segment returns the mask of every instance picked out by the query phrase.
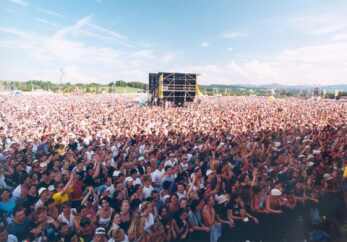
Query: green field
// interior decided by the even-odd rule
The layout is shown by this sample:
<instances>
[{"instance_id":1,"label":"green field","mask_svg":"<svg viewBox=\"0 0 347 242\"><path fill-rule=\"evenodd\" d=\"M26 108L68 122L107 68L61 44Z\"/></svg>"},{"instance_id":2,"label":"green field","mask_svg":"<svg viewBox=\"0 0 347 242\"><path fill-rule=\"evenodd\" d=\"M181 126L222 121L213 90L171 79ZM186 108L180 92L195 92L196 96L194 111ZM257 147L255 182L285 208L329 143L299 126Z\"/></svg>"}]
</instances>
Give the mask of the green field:
<instances>
[{"instance_id":1,"label":"green field","mask_svg":"<svg viewBox=\"0 0 347 242\"><path fill-rule=\"evenodd\" d=\"M120 86L116 87L112 90L114 90L114 92L119 93L132 93L143 92L143 89L140 89L132 87L118 87Z\"/></svg>"}]
</instances>

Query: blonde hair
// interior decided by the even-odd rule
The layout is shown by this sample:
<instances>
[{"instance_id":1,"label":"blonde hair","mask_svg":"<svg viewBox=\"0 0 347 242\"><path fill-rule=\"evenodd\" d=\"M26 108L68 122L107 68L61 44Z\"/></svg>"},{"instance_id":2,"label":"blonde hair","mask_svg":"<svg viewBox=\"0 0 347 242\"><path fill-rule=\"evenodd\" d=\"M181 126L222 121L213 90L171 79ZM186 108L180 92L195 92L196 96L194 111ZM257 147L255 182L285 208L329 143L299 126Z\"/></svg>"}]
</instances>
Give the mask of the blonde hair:
<instances>
[{"instance_id":1,"label":"blonde hair","mask_svg":"<svg viewBox=\"0 0 347 242\"><path fill-rule=\"evenodd\" d=\"M140 239L145 234L144 227L145 223L145 219L143 217L142 218L138 212L136 213L134 213L134 215L131 221L131 223L128 231L129 239L129 240L133 241L134 239L135 241Z\"/></svg>"}]
</instances>

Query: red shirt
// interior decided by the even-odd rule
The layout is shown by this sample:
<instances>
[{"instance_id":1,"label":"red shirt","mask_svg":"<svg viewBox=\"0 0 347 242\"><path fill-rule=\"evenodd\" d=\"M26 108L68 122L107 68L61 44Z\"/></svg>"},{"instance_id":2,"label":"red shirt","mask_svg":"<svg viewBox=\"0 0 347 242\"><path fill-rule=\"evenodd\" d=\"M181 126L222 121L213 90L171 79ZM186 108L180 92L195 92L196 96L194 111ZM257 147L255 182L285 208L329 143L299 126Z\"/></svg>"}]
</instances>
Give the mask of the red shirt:
<instances>
[{"instance_id":1,"label":"red shirt","mask_svg":"<svg viewBox=\"0 0 347 242\"><path fill-rule=\"evenodd\" d=\"M82 181L78 180L73 184L73 190L71 194L70 195L71 200L81 200L83 195L83 185Z\"/></svg>"}]
</instances>

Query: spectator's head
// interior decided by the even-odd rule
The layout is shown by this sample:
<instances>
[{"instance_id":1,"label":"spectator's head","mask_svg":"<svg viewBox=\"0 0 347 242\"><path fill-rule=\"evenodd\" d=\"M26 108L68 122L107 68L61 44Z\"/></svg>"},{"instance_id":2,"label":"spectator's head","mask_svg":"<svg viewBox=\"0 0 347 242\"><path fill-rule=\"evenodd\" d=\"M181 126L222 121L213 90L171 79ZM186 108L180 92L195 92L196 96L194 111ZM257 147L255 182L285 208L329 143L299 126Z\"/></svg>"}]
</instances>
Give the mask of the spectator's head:
<instances>
[{"instance_id":1,"label":"spectator's head","mask_svg":"<svg viewBox=\"0 0 347 242\"><path fill-rule=\"evenodd\" d=\"M71 205L68 203L64 203L62 206L62 212L66 215L70 216L71 210Z\"/></svg>"},{"instance_id":2,"label":"spectator's head","mask_svg":"<svg viewBox=\"0 0 347 242\"><path fill-rule=\"evenodd\" d=\"M4 189L0 191L0 198L2 202L5 202L9 200L11 195L12 194L8 191L10 190Z\"/></svg>"},{"instance_id":3,"label":"spectator's head","mask_svg":"<svg viewBox=\"0 0 347 242\"><path fill-rule=\"evenodd\" d=\"M180 209L178 213L180 220L184 221L187 220L188 216L188 213L186 209Z\"/></svg>"},{"instance_id":4,"label":"spectator's head","mask_svg":"<svg viewBox=\"0 0 347 242\"><path fill-rule=\"evenodd\" d=\"M17 208L16 206L13 212L14 220L17 224L19 224L23 223L26 217L26 212L24 207L23 207L18 206Z\"/></svg>"},{"instance_id":5,"label":"spectator's head","mask_svg":"<svg viewBox=\"0 0 347 242\"><path fill-rule=\"evenodd\" d=\"M121 222L121 218L119 213L116 213L113 218L113 222L111 223L119 225Z\"/></svg>"},{"instance_id":6,"label":"spectator's head","mask_svg":"<svg viewBox=\"0 0 347 242\"><path fill-rule=\"evenodd\" d=\"M188 205L188 200L185 198L181 198L179 201L179 205L181 209L186 209Z\"/></svg>"},{"instance_id":7,"label":"spectator's head","mask_svg":"<svg viewBox=\"0 0 347 242\"><path fill-rule=\"evenodd\" d=\"M93 241L98 242L105 242L107 241L106 232L105 228L101 227L97 227L99 228L96 228L94 237Z\"/></svg>"},{"instance_id":8,"label":"spectator's head","mask_svg":"<svg viewBox=\"0 0 347 242\"><path fill-rule=\"evenodd\" d=\"M42 223L46 221L47 221L47 209L44 207L39 207L35 212L35 216L36 220L38 223Z\"/></svg>"},{"instance_id":9,"label":"spectator's head","mask_svg":"<svg viewBox=\"0 0 347 242\"><path fill-rule=\"evenodd\" d=\"M104 209L108 209L110 206L109 201L106 199L102 199L101 204L102 208Z\"/></svg>"},{"instance_id":10,"label":"spectator's head","mask_svg":"<svg viewBox=\"0 0 347 242\"><path fill-rule=\"evenodd\" d=\"M185 190L185 185L181 183L178 183L177 186L177 192L183 193Z\"/></svg>"},{"instance_id":11,"label":"spectator's head","mask_svg":"<svg viewBox=\"0 0 347 242\"><path fill-rule=\"evenodd\" d=\"M124 212L128 212L130 208L130 205L128 200L123 200L121 206L121 211Z\"/></svg>"},{"instance_id":12,"label":"spectator's head","mask_svg":"<svg viewBox=\"0 0 347 242\"><path fill-rule=\"evenodd\" d=\"M0 241L8 241L8 234L6 228L4 224L0 224Z\"/></svg>"},{"instance_id":13,"label":"spectator's head","mask_svg":"<svg viewBox=\"0 0 347 242\"><path fill-rule=\"evenodd\" d=\"M125 235L124 230L119 228L119 229L112 230L111 236L114 240L116 242L121 242L125 240Z\"/></svg>"},{"instance_id":14,"label":"spectator's head","mask_svg":"<svg viewBox=\"0 0 347 242\"><path fill-rule=\"evenodd\" d=\"M81 234L85 236L93 236L95 228L95 226L89 218L82 218L81 220L81 224L84 224L82 225L84 226L81 225Z\"/></svg>"},{"instance_id":15,"label":"spectator's head","mask_svg":"<svg viewBox=\"0 0 347 242\"><path fill-rule=\"evenodd\" d=\"M43 187L41 187L40 189L39 187L38 194L39 196L42 201L47 201L49 197L49 192L47 188Z\"/></svg>"}]
</instances>

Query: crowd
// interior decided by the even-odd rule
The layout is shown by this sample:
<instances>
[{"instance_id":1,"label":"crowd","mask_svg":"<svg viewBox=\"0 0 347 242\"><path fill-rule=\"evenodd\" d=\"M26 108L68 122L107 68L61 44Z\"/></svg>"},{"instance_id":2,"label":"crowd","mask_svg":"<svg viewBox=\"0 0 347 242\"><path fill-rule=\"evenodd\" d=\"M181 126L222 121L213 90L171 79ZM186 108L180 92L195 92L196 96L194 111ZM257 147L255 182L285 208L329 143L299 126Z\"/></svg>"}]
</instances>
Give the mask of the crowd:
<instances>
[{"instance_id":1,"label":"crowd","mask_svg":"<svg viewBox=\"0 0 347 242\"><path fill-rule=\"evenodd\" d=\"M52 94L28 95L18 96L0 95L0 241L107 241L111 242L222 241L278 241L282 238L299 233L295 224L302 228L309 221L309 231L328 238L338 234L337 222L344 216L343 194L347 198L347 140L347 105L336 101L308 100L292 98L272 100L264 97L210 97L183 108L140 107L133 99L103 95L66 96ZM324 228L324 221L328 221L329 228Z\"/></svg>"}]
</instances>

